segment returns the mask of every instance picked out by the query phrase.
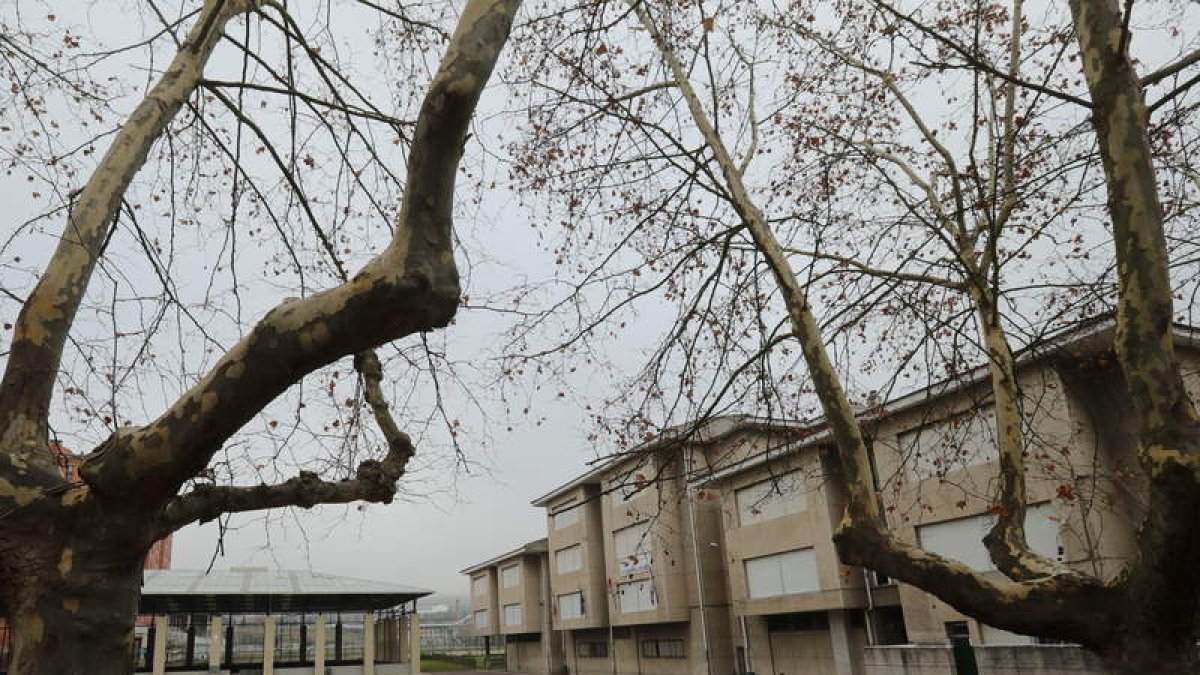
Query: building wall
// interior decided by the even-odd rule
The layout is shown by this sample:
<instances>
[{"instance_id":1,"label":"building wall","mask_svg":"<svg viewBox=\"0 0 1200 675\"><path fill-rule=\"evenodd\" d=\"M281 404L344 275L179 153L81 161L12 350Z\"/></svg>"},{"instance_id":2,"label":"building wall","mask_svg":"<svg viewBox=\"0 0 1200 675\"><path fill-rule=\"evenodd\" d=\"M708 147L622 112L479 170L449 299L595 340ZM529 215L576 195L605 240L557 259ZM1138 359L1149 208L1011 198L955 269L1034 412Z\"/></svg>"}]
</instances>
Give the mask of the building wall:
<instances>
[{"instance_id":1,"label":"building wall","mask_svg":"<svg viewBox=\"0 0 1200 675\"><path fill-rule=\"evenodd\" d=\"M603 497L604 565L610 618L614 626L685 621L689 618L689 598L687 576L690 567L683 544L684 536L679 489L674 478L649 482L641 490L627 497L613 485L631 471L644 471L652 476L670 468L649 460L650 467L633 466L634 461L616 467L606 478L608 489ZM622 561L618 559L615 538L618 532L643 523L649 528L644 542L650 563L633 573L621 574ZM653 583L658 605L652 610L626 613L621 610L620 584L646 581Z\"/></svg>"},{"instance_id":2,"label":"building wall","mask_svg":"<svg viewBox=\"0 0 1200 675\"><path fill-rule=\"evenodd\" d=\"M538 555L523 554L498 562L495 566L497 583L497 617L499 633L504 635L540 632L542 628L541 565ZM520 605L522 622L514 625L506 623L505 608L513 604ZM514 587L504 588L504 570L515 566L519 571L519 583Z\"/></svg>"},{"instance_id":3,"label":"building wall","mask_svg":"<svg viewBox=\"0 0 1200 675\"><path fill-rule=\"evenodd\" d=\"M714 489L719 492L731 602L735 615L760 615L867 606L861 570L840 564L832 542L833 530L840 519L844 501L827 479L827 472L817 447L748 470L723 481ZM810 592L759 598L751 598L745 561L774 554L811 549L815 556L819 589ZM806 508L797 512L743 526L739 521L738 491L766 482L781 490L802 489ZM793 485L792 475L799 476L798 484Z\"/></svg>"},{"instance_id":4,"label":"building wall","mask_svg":"<svg viewBox=\"0 0 1200 675\"><path fill-rule=\"evenodd\" d=\"M1027 487L1029 504L1044 504L1058 531L1058 551L1049 553L1090 573L1114 574L1128 556L1130 540L1120 532L1129 527L1129 515L1106 496L1113 494L1111 467L1125 460L1111 456L1116 448L1098 442L1092 413L1104 410L1094 391L1095 376L1072 373L1066 378L1052 363L1026 367L1019 374L1028 428ZM954 465L939 476L922 478L913 472L915 444L910 433L923 428L952 428L989 404L990 388L982 386L954 394L944 400L895 415L872 429L875 461L885 510L892 528L902 540L920 544L920 528L931 525L976 518L980 533L969 542L976 547L985 530L999 469L994 459L964 466ZM975 643L1027 643L1030 639L989 628L967 618L934 597L905 586L900 592L909 638L918 643L945 643L945 622L966 620ZM1118 406L1119 396L1105 404ZM1116 427L1114 439L1125 431ZM995 442L987 438L976 440L982 443Z\"/></svg>"},{"instance_id":5,"label":"building wall","mask_svg":"<svg viewBox=\"0 0 1200 675\"><path fill-rule=\"evenodd\" d=\"M490 566L473 572L469 576L470 602L470 610L469 621L472 635L481 636L499 635L497 567ZM480 626L476 620L476 613L482 610L488 611L486 625ZM476 579L483 579L483 584L477 588Z\"/></svg>"},{"instance_id":6,"label":"building wall","mask_svg":"<svg viewBox=\"0 0 1200 675\"><path fill-rule=\"evenodd\" d=\"M1096 656L1078 647L1062 646L1008 646L1004 647L974 647L974 654L980 675L1111 675ZM949 648L944 646L912 646L869 647L864 650L865 675L955 675L954 662Z\"/></svg>"},{"instance_id":7,"label":"building wall","mask_svg":"<svg viewBox=\"0 0 1200 675\"><path fill-rule=\"evenodd\" d=\"M546 662L543 642L539 640L507 641L505 645L506 653L506 670L512 672L544 674L549 673Z\"/></svg>"},{"instance_id":8,"label":"building wall","mask_svg":"<svg viewBox=\"0 0 1200 675\"><path fill-rule=\"evenodd\" d=\"M579 486L555 498L547 509L548 540L551 574L551 601L553 620L556 629L569 630L605 626L608 620L608 606L606 591L604 527L602 522L600 488L597 483ZM557 597L574 592L583 592L585 605L583 618L564 619L558 615ZM557 569L556 552L574 545L579 545L581 550L580 570L561 574ZM579 516L575 523L556 529L554 514L568 507L578 510Z\"/></svg>"}]
</instances>

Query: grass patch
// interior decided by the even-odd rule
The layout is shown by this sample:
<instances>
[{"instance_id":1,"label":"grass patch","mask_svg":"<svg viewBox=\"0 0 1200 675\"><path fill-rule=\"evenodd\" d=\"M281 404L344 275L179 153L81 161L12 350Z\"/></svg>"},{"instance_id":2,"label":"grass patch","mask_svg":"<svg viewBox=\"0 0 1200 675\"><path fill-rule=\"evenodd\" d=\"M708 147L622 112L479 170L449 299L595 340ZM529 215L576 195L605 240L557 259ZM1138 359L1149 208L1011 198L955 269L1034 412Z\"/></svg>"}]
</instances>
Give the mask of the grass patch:
<instances>
[{"instance_id":1,"label":"grass patch","mask_svg":"<svg viewBox=\"0 0 1200 675\"><path fill-rule=\"evenodd\" d=\"M480 654L443 654L437 653L422 657L422 672L449 672L479 670L504 670L505 665L503 655L493 654L489 667L485 667L484 656Z\"/></svg>"},{"instance_id":2,"label":"grass patch","mask_svg":"<svg viewBox=\"0 0 1200 675\"><path fill-rule=\"evenodd\" d=\"M459 663L455 663L444 661L437 659L423 659L421 661L421 672L451 672L473 670L476 668Z\"/></svg>"}]
</instances>

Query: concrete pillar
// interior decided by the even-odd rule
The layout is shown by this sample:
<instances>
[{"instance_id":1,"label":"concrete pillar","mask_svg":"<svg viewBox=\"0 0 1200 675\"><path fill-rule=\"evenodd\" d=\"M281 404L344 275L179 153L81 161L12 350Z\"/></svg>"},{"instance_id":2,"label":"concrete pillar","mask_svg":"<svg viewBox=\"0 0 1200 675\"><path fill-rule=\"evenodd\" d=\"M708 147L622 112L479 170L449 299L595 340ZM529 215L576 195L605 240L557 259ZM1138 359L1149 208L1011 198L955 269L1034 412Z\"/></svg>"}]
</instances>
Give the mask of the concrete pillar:
<instances>
[{"instance_id":1,"label":"concrete pillar","mask_svg":"<svg viewBox=\"0 0 1200 675\"><path fill-rule=\"evenodd\" d=\"M166 671L166 652L169 623L167 616L155 616L153 620L155 633L152 647L152 671L154 675L164 675Z\"/></svg>"},{"instance_id":2,"label":"concrete pillar","mask_svg":"<svg viewBox=\"0 0 1200 675\"><path fill-rule=\"evenodd\" d=\"M208 672L212 673L216 673L220 671L220 665L221 657L224 651L223 646L224 630L222 617L213 615L210 619L209 634Z\"/></svg>"},{"instance_id":3,"label":"concrete pillar","mask_svg":"<svg viewBox=\"0 0 1200 675\"><path fill-rule=\"evenodd\" d=\"M263 675L274 675L274 657L276 625L276 620L274 616L268 615L265 619L263 626Z\"/></svg>"},{"instance_id":4,"label":"concrete pillar","mask_svg":"<svg viewBox=\"0 0 1200 675\"><path fill-rule=\"evenodd\" d=\"M325 653L326 639L326 618L324 614L317 614L314 630L314 644L313 648L314 660L314 673L317 675L324 675L325 663L326 657Z\"/></svg>"},{"instance_id":5,"label":"concrete pillar","mask_svg":"<svg viewBox=\"0 0 1200 675\"><path fill-rule=\"evenodd\" d=\"M410 636L409 641L411 652L411 665L409 671L411 675L418 675L421 671L421 643L420 622L419 617L415 612L410 615Z\"/></svg>"},{"instance_id":6,"label":"concrete pillar","mask_svg":"<svg viewBox=\"0 0 1200 675\"><path fill-rule=\"evenodd\" d=\"M837 675L855 675L854 666L851 650L850 628L848 612L844 610L829 610L828 616L833 657L835 671Z\"/></svg>"},{"instance_id":7,"label":"concrete pillar","mask_svg":"<svg viewBox=\"0 0 1200 675\"><path fill-rule=\"evenodd\" d=\"M375 628L375 618L373 612L366 612L363 616L363 675L375 675L375 642L374 638Z\"/></svg>"}]
</instances>

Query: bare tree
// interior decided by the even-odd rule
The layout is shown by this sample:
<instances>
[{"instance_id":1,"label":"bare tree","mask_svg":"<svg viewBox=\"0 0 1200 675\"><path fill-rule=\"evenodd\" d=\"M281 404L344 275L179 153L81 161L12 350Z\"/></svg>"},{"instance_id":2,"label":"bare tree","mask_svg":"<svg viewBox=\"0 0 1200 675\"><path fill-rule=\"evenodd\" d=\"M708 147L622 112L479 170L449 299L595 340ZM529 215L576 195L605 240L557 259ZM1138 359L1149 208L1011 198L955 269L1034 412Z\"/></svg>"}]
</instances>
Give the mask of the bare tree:
<instances>
[{"instance_id":1,"label":"bare tree","mask_svg":"<svg viewBox=\"0 0 1200 675\"><path fill-rule=\"evenodd\" d=\"M79 310L117 224L133 210L123 199L155 144L172 144L178 130L171 126L178 112L205 103L228 105L242 133L260 133L233 92L257 87L252 82L205 80L205 67L223 39L249 51L251 45L228 36L227 25L236 18L251 14L296 40L293 21L284 5L253 0L207 0L183 22L166 22L159 38L191 19L172 59L114 135L86 181L60 213L64 219L57 247L19 311L0 389L0 612L13 620L11 673L125 673L132 669L133 622L145 553L155 540L187 524L233 512L358 501L390 502L415 448L391 415L382 387L383 371L373 349L390 341L447 326L459 305L460 281L454 258L453 199L460 155L479 96L508 37L518 0L470 0L463 10L411 128L403 198L389 243L356 274L333 274L340 284L277 304L208 367L205 374L149 424L120 427L85 459L79 483L62 478L49 451L51 406L63 358ZM305 471L281 483L257 486L212 484L202 480L223 445L264 407L312 372L346 356L354 356L366 403L388 445L383 457L360 461L342 480ZM297 89L283 91L295 104L388 121L385 115L340 96L324 100ZM4 35L4 55L60 82L72 74L56 72L20 39ZM89 88L72 86L78 101L105 107ZM334 92L352 89L351 81L327 82ZM307 51L313 61L334 68L316 49ZM195 114L190 124L202 128L205 119ZM213 145L207 150L219 154L229 148ZM263 137L262 152L275 153Z\"/></svg>"},{"instance_id":2,"label":"bare tree","mask_svg":"<svg viewBox=\"0 0 1200 675\"><path fill-rule=\"evenodd\" d=\"M576 351L637 302L667 302L677 313L617 418L634 421L627 447L646 428L734 406L775 415L803 410L802 398L814 396L836 442L849 509L835 540L842 560L907 581L994 627L1081 643L1128 672L1184 672L1195 668L1200 596L1185 577L1200 551L1186 524L1198 514L1195 417L1171 342L1174 295L1195 285L1184 233L1193 228L1187 125L1196 105L1185 71L1197 62L1191 51L1138 78L1130 52L1133 4L1071 2L1069 15L1049 9L1043 25L1032 24L1020 0L1005 8L982 3L917 11L884 2L795 3L778 8L752 3L588 3L545 22L543 40L554 48L522 72L535 104L516 177L533 189L553 189L572 216L555 250L598 253L589 259L564 252L578 282L554 310L568 317L562 348ZM1073 317L1114 306L1118 317L1117 354L1141 428L1139 459L1149 489L1136 560L1116 579L1099 578L1032 552L1023 533L1030 435L1015 366L1013 333L1029 339ZM862 362L883 373L871 386L889 390L914 371L931 381L962 373L975 358L987 362L1000 460L994 511L999 518L984 542L1002 578L981 573L896 538L879 505L859 405L872 397L847 393ZM1149 106L1144 90L1173 80Z\"/></svg>"}]
</instances>

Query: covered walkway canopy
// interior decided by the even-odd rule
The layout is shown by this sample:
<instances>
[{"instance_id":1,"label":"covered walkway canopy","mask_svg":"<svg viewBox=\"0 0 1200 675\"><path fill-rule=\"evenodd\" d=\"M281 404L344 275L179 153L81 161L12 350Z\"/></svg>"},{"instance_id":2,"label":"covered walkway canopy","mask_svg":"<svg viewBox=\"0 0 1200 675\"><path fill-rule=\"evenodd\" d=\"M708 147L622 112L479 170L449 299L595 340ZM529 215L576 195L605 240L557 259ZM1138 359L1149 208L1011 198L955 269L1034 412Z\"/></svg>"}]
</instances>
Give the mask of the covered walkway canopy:
<instances>
[{"instance_id":1,"label":"covered walkway canopy","mask_svg":"<svg viewBox=\"0 0 1200 675\"><path fill-rule=\"evenodd\" d=\"M288 614L374 611L400 606L431 594L430 590L400 585L304 571L275 571L264 568L235 568L225 571L167 570L145 570L139 613L147 615L190 614Z\"/></svg>"}]
</instances>

